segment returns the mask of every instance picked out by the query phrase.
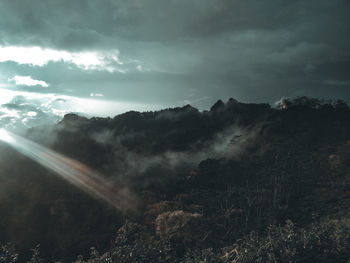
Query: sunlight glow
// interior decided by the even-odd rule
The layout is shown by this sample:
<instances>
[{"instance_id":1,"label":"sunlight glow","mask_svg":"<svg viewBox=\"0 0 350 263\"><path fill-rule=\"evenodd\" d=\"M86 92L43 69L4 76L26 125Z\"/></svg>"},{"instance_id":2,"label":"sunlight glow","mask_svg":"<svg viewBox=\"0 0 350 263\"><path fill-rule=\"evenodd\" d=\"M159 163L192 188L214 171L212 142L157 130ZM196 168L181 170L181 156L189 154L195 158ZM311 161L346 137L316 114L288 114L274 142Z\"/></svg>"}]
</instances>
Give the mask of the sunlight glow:
<instances>
[{"instance_id":1,"label":"sunlight glow","mask_svg":"<svg viewBox=\"0 0 350 263\"><path fill-rule=\"evenodd\" d=\"M12 78L9 78L8 81L13 82L15 82L16 85L35 86L49 87L48 86L50 85L45 82L46 81L32 79L30 76L19 76L17 75Z\"/></svg>"},{"instance_id":2,"label":"sunlight glow","mask_svg":"<svg viewBox=\"0 0 350 263\"><path fill-rule=\"evenodd\" d=\"M36 112L31 111L27 113L27 116L32 117L33 117L37 116L37 112Z\"/></svg>"},{"instance_id":3,"label":"sunlight glow","mask_svg":"<svg viewBox=\"0 0 350 263\"><path fill-rule=\"evenodd\" d=\"M98 173L85 165L77 161L56 152L20 136L7 131L3 129L0 129L0 140L8 144L16 150L36 162L59 175L60 177L84 191L93 197L100 199L108 203L123 212L134 210L136 203L136 196L126 187L122 187L114 184Z\"/></svg>"},{"instance_id":4,"label":"sunlight glow","mask_svg":"<svg viewBox=\"0 0 350 263\"><path fill-rule=\"evenodd\" d=\"M4 142L12 144L12 143L16 143L15 142L12 136L4 129L0 129L0 141L4 141Z\"/></svg>"},{"instance_id":5,"label":"sunlight glow","mask_svg":"<svg viewBox=\"0 0 350 263\"><path fill-rule=\"evenodd\" d=\"M74 113L84 116L107 117L111 117L131 110L140 111L151 111L161 109L164 105L148 104L143 104L135 102L125 102L109 100L107 95L102 97L96 95L92 97L82 98L75 96L63 95L55 93L42 93L3 89L0 88L0 128L4 128L18 133L22 133L23 129L29 128L38 125L51 125L56 123L62 119L65 114Z\"/></svg>"},{"instance_id":6,"label":"sunlight glow","mask_svg":"<svg viewBox=\"0 0 350 263\"><path fill-rule=\"evenodd\" d=\"M10 90L3 88L0 85L0 95L1 93L0 100L0 104L3 104L9 102L14 96L14 92Z\"/></svg>"},{"instance_id":7,"label":"sunlight glow","mask_svg":"<svg viewBox=\"0 0 350 263\"><path fill-rule=\"evenodd\" d=\"M108 52L89 51L83 52L70 52L63 50L58 50L43 48L37 46L31 47L9 46L0 46L0 62L15 62L19 64L24 64L41 67L46 65L50 62L61 62L73 64L79 68L85 70L93 70L113 72L119 72L123 73L124 71L115 67L115 65L123 65L123 63L119 57L119 50L115 49Z\"/></svg>"}]
</instances>

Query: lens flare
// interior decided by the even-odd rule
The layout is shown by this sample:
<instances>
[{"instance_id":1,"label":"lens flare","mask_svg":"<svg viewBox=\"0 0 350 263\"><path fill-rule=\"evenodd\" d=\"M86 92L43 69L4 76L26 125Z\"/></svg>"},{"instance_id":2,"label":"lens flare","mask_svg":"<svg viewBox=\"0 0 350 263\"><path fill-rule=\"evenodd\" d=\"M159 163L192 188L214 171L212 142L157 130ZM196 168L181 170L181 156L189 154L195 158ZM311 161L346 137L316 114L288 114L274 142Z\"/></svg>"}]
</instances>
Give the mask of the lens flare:
<instances>
[{"instance_id":1,"label":"lens flare","mask_svg":"<svg viewBox=\"0 0 350 263\"><path fill-rule=\"evenodd\" d=\"M15 143L15 141L12 137L6 130L2 129L0 129L0 140L5 142L9 144L14 143Z\"/></svg>"},{"instance_id":2,"label":"lens flare","mask_svg":"<svg viewBox=\"0 0 350 263\"><path fill-rule=\"evenodd\" d=\"M137 199L135 194L130 189L126 187L117 186L95 171L80 162L72 159L56 152L34 142L5 130L6 129L0 129L0 140L6 143L19 152L36 162L59 175L61 177L72 184L78 187L93 197L103 200L123 212L129 212L135 210L135 207Z\"/></svg>"}]
</instances>

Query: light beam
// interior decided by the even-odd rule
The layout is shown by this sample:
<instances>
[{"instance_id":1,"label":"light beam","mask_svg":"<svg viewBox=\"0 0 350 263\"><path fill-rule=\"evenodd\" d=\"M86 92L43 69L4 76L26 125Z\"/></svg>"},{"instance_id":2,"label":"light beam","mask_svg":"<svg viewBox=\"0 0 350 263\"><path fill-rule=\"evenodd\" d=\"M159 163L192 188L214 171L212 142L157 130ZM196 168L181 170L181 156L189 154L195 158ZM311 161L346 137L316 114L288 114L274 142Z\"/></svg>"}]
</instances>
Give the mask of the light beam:
<instances>
[{"instance_id":1,"label":"light beam","mask_svg":"<svg viewBox=\"0 0 350 263\"><path fill-rule=\"evenodd\" d=\"M20 136L5 130L6 129L0 129L0 141L2 141L9 145L16 150L36 162L59 175L61 178L78 187L93 197L103 200L123 212L131 211L136 209L137 198L133 192L128 188L115 185L97 172L82 163L56 152L36 143Z\"/></svg>"}]
</instances>

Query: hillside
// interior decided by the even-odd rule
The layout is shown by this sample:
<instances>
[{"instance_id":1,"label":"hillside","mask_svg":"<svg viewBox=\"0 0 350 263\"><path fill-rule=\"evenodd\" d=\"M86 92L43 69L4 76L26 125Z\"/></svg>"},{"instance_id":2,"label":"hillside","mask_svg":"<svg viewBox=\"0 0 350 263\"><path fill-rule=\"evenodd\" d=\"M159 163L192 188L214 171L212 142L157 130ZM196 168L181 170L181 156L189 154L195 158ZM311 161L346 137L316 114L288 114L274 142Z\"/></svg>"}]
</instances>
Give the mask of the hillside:
<instances>
[{"instance_id":1,"label":"hillside","mask_svg":"<svg viewBox=\"0 0 350 263\"><path fill-rule=\"evenodd\" d=\"M66 156L79 161L102 174L118 189L123 186L136 196L125 209L119 210L100 200L94 198L4 144L0 143L0 243L5 244L0 251L0 262L38 262L53 262L58 259L64 262L161 262L347 262L350 258L350 112L346 103L303 98L285 101L275 108L267 104L247 104L231 99L225 103L220 100L207 111L201 112L189 105L155 112L128 112L112 118L87 118L68 113L56 126L37 127L28 131L26 137Z\"/></svg>"}]
</instances>

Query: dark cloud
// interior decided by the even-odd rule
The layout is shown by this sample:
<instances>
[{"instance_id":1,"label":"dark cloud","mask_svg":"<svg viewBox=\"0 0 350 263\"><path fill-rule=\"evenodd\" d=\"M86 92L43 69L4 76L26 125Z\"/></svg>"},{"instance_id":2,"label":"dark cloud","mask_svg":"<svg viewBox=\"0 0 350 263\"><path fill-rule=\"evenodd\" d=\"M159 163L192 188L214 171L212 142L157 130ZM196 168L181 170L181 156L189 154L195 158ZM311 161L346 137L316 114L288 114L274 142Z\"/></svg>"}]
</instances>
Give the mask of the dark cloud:
<instances>
[{"instance_id":1,"label":"dark cloud","mask_svg":"<svg viewBox=\"0 0 350 263\"><path fill-rule=\"evenodd\" d=\"M94 0L86 1L81 0L73 1L63 0L58 2L53 0L44 1L37 1L6 0L1 2L2 20L6 26L2 32L9 42L14 38L22 38L26 41L46 41L61 48L78 45L75 48L82 49L81 45L86 46L112 39L117 41L108 41L109 45L116 45L118 39L127 39L131 41L154 42L183 41L187 39L195 39L203 37L217 36L223 33L247 30L261 30L294 29L295 24L312 28L323 24L332 28L337 27L339 32L349 27L339 19L346 19L349 6L348 0L337 0L330 2L320 2L315 0L286 2L281 0L261 2L257 0L243 1L233 1L229 0L217 1L204 0L200 1L166 1L156 0L143 1L135 0L128 1L110 0L98 1ZM329 33L334 35L334 31Z\"/></svg>"},{"instance_id":2,"label":"dark cloud","mask_svg":"<svg viewBox=\"0 0 350 263\"><path fill-rule=\"evenodd\" d=\"M49 64L45 67L18 66L14 63L0 66L11 75L17 75L21 72L50 83L51 92L63 93L67 94L67 89L79 96L87 96L91 93L102 93L112 99L174 105L182 101L192 103L201 108L206 108L218 98L233 97L246 101L265 101L272 102L283 96L305 95L314 96L326 96L350 99L350 92L345 85L334 85L337 81L348 82L348 65L350 61L350 25L349 20L350 2L345 0L323 1L312 0L287 2L282 0L218 1L203 0L199 1L166 1L156 0L142 1L138 0L124 1L115 0L37 1L3 0L0 4L0 40L3 45L34 45L75 52L94 50L105 51L116 49L120 51L120 59L125 64L119 65L125 72L110 72L85 71L73 65L68 66L62 62ZM204 97L209 99L199 100Z\"/></svg>"}]
</instances>

